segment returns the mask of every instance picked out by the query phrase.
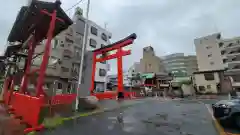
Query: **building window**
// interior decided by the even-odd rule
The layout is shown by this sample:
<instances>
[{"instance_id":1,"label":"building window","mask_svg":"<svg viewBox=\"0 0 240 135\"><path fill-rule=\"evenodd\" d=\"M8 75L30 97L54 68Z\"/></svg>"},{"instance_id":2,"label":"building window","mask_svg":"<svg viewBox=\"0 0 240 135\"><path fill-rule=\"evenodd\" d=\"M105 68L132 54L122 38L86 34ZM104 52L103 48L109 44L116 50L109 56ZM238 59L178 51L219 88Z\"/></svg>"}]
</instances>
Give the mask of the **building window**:
<instances>
[{"instance_id":1,"label":"building window","mask_svg":"<svg viewBox=\"0 0 240 135\"><path fill-rule=\"evenodd\" d=\"M219 45L219 47L221 47L225 44L221 42L220 42Z\"/></svg>"},{"instance_id":2,"label":"building window","mask_svg":"<svg viewBox=\"0 0 240 135\"><path fill-rule=\"evenodd\" d=\"M54 41L52 48L54 49L57 48L58 42L57 38L56 40L55 38Z\"/></svg>"},{"instance_id":3,"label":"building window","mask_svg":"<svg viewBox=\"0 0 240 135\"><path fill-rule=\"evenodd\" d=\"M80 64L76 63L72 63L72 73L76 74L77 76L80 66Z\"/></svg>"},{"instance_id":4,"label":"building window","mask_svg":"<svg viewBox=\"0 0 240 135\"><path fill-rule=\"evenodd\" d=\"M80 55L81 49L77 47L74 47L74 56L78 58L79 56L80 58Z\"/></svg>"},{"instance_id":5,"label":"building window","mask_svg":"<svg viewBox=\"0 0 240 135\"><path fill-rule=\"evenodd\" d=\"M214 62L210 62L211 65L214 65Z\"/></svg>"},{"instance_id":6,"label":"building window","mask_svg":"<svg viewBox=\"0 0 240 135\"><path fill-rule=\"evenodd\" d=\"M214 80L214 74L212 73L204 73L205 80L209 81Z\"/></svg>"},{"instance_id":7,"label":"building window","mask_svg":"<svg viewBox=\"0 0 240 135\"><path fill-rule=\"evenodd\" d=\"M233 60L231 61L236 61L238 59L235 57L231 59Z\"/></svg>"},{"instance_id":8,"label":"building window","mask_svg":"<svg viewBox=\"0 0 240 135\"><path fill-rule=\"evenodd\" d=\"M102 33L101 38L103 39L101 40L107 41L107 37L106 34Z\"/></svg>"},{"instance_id":9,"label":"building window","mask_svg":"<svg viewBox=\"0 0 240 135\"><path fill-rule=\"evenodd\" d=\"M227 61L227 59L223 59L223 63L226 63Z\"/></svg>"},{"instance_id":10,"label":"building window","mask_svg":"<svg viewBox=\"0 0 240 135\"><path fill-rule=\"evenodd\" d=\"M91 34L96 35L97 37L98 33L98 29L92 26L91 27Z\"/></svg>"},{"instance_id":11,"label":"building window","mask_svg":"<svg viewBox=\"0 0 240 135\"><path fill-rule=\"evenodd\" d=\"M99 69L99 76L106 76L106 72L107 73L105 69Z\"/></svg>"},{"instance_id":12,"label":"building window","mask_svg":"<svg viewBox=\"0 0 240 135\"><path fill-rule=\"evenodd\" d=\"M62 72L69 72L69 69L65 67L60 68L62 69Z\"/></svg>"},{"instance_id":13,"label":"building window","mask_svg":"<svg viewBox=\"0 0 240 135\"><path fill-rule=\"evenodd\" d=\"M207 89L211 89L211 85L207 85Z\"/></svg>"},{"instance_id":14,"label":"building window","mask_svg":"<svg viewBox=\"0 0 240 135\"><path fill-rule=\"evenodd\" d=\"M225 51L221 51L221 55L224 55L225 53Z\"/></svg>"},{"instance_id":15,"label":"building window","mask_svg":"<svg viewBox=\"0 0 240 135\"><path fill-rule=\"evenodd\" d=\"M90 39L90 46L94 48L96 48L97 43L94 39Z\"/></svg>"},{"instance_id":16,"label":"building window","mask_svg":"<svg viewBox=\"0 0 240 135\"><path fill-rule=\"evenodd\" d=\"M198 90L202 92L205 91L205 88L206 87L202 86L197 87L200 89Z\"/></svg>"},{"instance_id":17,"label":"building window","mask_svg":"<svg viewBox=\"0 0 240 135\"><path fill-rule=\"evenodd\" d=\"M61 47L64 47L64 44L60 44Z\"/></svg>"},{"instance_id":18,"label":"building window","mask_svg":"<svg viewBox=\"0 0 240 135\"><path fill-rule=\"evenodd\" d=\"M82 43L82 37L76 37L75 39L75 43L79 45L83 44Z\"/></svg>"},{"instance_id":19,"label":"building window","mask_svg":"<svg viewBox=\"0 0 240 135\"><path fill-rule=\"evenodd\" d=\"M65 41L69 43L74 43L74 41L66 37L65 36Z\"/></svg>"},{"instance_id":20,"label":"building window","mask_svg":"<svg viewBox=\"0 0 240 135\"><path fill-rule=\"evenodd\" d=\"M229 43L228 47L231 47L233 44L234 43Z\"/></svg>"},{"instance_id":21,"label":"building window","mask_svg":"<svg viewBox=\"0 0 240 135\"><path fill-rule=\"evenodd\" d=\"M208 49L213 48L211 46L207 46L206 49Z\"/></svg>"},{"instance_id":22,"label":"building window","mask_svg":"<svg viewBox=\"0 0 240 135\"><path fill-rule=\"evenodd\" d=\"M72 52L70 50L66 49L64 51L63 49L63 54L64 58L68 59L71 58Z\"/></svg>"},{"instance_id":23,"label":"building window","mask_svg":"<svg viewBox=\"0 0 240 135\"><path fill-rule=\"evenodd\" d=\"M219 33L216 38L219 39L221 38L221 35Z\"/></svg>"},{"instance_id":24,"label":"building window","mask_svg":"<svg viewBox=\"0 0 240 135\"><path fill-rule=\"evenodd\" d=\"M57 88L58 89L62 89L62 83L58 83Z\"/></svg>"},{"instance_id":25,"label":"building window","mask_svg":"<svg viewBox=\"0 0 240 135\"><path fill-rule=\"evenodd\" d=\"M105 47L105 45L103 44L101 44L101 48Z\"/></svg>"},{"instance_id":26,"label":"building window","mask_svg":"<svg viewBox=\"0 0 240 135\"><path fill-rule=\"evenodd\" d=\"M208 57L212 57L212 54L209 54Z\"/></svg>"}]
</instances>

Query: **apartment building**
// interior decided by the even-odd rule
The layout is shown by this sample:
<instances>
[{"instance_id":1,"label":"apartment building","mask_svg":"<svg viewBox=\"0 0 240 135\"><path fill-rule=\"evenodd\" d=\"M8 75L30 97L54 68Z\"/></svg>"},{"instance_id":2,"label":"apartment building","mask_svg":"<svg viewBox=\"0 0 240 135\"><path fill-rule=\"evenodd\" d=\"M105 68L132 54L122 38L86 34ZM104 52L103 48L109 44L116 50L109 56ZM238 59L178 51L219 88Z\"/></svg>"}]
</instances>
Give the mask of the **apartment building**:
<instances>
[{"instance_id":1,"label":"apartment building","mask_svg":"<svg viewBox=\"0 0 240 135\"><path fill-rule=\"evenodd\" d=\"M83 35L77 36L76 35L74 31L74 25L73 25L69 27L69 28L58 35L53 39L51 44L52 44L51 52L49 62L46 73L45 84L45 85L44 89L51 94L59 94L69 92L75 92L69 90L76 90L80 63L82 41ZM36 47L35 53L36 57L33 61L32 66L32 68L38 68L40 65L42 61L42 53L44 50L45 45L40 45ZM30 87L33 88L35 83L33 78L31 81L30 79ZM43 42L39 44L45 44L45 40ZM81 42L74 42L78 40Z\"/></svg>"},{"instance_id":2,"label":"apartment building","mask_svg":"<svg viewBox=\"0 0 240 135\"><path fill-rule=\"evenodd\" d=\"M222 59L223 62L226 66L226 70L224 74L227 76L231 76L232 84L235 88L236 87L240 88L240 37L234 37L236 38L226 39L221 39L218 44L221 51Z\"/></svg>"},{"instance_id":3,"label":"apartment building","mask_svg":"<svg viewBox=\"0 0 240 135\"><path fill-rule=\"evenodd\" d=\"M75 92L73 91L63 91L69 89L76 90L79 71L81 59L81 55L83 42L84 31L86 22L88 23L88 34L87 45L84 51L91 51L102 47L106 45L110 44L111 33L106 30L90 20L87 21L83 16L82 17L78 7L74 16L74 24L66 30L55 37L52 41L52 47L50 59L49 61L49 65L47 69L46 78L46 89L54 89L60 91L59 93L66 92ZM95 86L103 90L106 88L106 74L109 67L106 61L101 63L97 63L96 67L95 76ZM33 66L39 66L41 62L42 55L38 55L38 57L33 61ZM36 54L40 53L44 50L43 46L38 46L36 49ZM87 68L86 64L83 68L83 72ZM81 80L84 81L84 79Z\"/></svg>"},{"instance_id":4,"label":"apartment building","mask_svg":"<svg viewBox=\"0 0 240 135\"><path fill-rule=\"evenodd\" d=\"M140 60L140 72L143 73L153 73L166 72L164 65L164 64L161 58L155 55L155 51L154 51L153 47L149 46L144 48L143 49L143 56Z\"/></svg>"},{"instance_id":5,"label":"apartment building","mask_svg":"<svg viewBox=\"0 0 240 135\"><path fill-rule=\"evenodd\" d=\"M141 69L140 68L140 62L136 62L130 67L129 68L127 72L128 72L128 77L131 77L129 78L136 76L137 73L140 73Z\"/></svg>"},{"instance_id":6,"label":"apartment building","mask_svg":"<svg viewBox=\"0 0 240 135\"><path fill-rule=\"evenodd\" d=\"M203 37L195 39L194 42L197 56L198 68L199 71L219 70L222 70L226 68L227 66L227 64L223 62L223 57L224 57L221 53L222 49L219 46L220 41L221 43L221 35L220 33L217 33Z\"/></svg>"},{"instance_id":7,"label":"apartment building","mask_svg":"<svg viewBox=\"0 0 240 135\"><path fill-rule=\"evenodd\" d=\"M193 73L194 72L198 71L197 62L196 56L193 55L185 56L184 53L176 53L169 55L165 56L162 58L167 72L170 73L171 73L176 76L183 77L187 76L191 76Z\"/></svg>"},{"instance_id":8,"label":"apartment building","mask_svg":"<svg viewBox=\"0 0 240 135\"><path fill-rule=\"evenodd\" d=\"M131 86L131 80L128 75L128 72L123 72L123 85L126 86ZM119 84L118 83L118 77L115 73L114 75L108 75L107 78L107 82L109 82L115 85Z\"/></svg>"},{"instance_id":9,"label":"apartment building","mask_svg":"<svg viewBox=\"0 0 240 135\"><path fill-rule=\"evenodd\" d=\"M232 86L237 87L238 87L238 80L239 82L238 77L239 76L237 70L238 67L236 63L238 61L237 57L238 55L238 51L237 47L239 44L238 38L226 39L222 38L220 33L214 33L214 34L199 38L195 39L194 41L196 49L197 58L199 71L197 76L201 78L197 82L196 80L196 85L199 85L199 89L201 87L209 91L214 91L214 89L217 89L217 92L226 92L230 90ZM230 82L231 83L231 87L227 87L225 86L230 86Z\"/></svg>"},{"instance_id":10,"label":"apartment building","mask_svg":"<svg viewBox=\"0 0 240 135\"><path fill-rule=\"evenodd\" d=\"M141 84L141 80L139 79L141 76L141 71L140 73L141 69L140 70L141 66L140 68L140 62L136 62L128 69L127 73L128 72L127 74L129 75L127 75L130 80L131 80L131 84L132 86L139 85Z\"/></svg>"}]
</instances>

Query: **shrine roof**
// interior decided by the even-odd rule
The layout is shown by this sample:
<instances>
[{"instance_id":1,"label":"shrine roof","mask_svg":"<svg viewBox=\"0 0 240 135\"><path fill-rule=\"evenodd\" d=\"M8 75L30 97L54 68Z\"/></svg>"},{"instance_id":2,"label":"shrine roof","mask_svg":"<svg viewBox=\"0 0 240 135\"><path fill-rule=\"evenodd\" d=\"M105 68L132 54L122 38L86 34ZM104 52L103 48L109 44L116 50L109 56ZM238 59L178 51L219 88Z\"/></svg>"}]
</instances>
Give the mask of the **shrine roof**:
<instances>
[{"instance_id":1,"label":"shrine roof","mask_svg":"<svg viewBox=\"0 0 240 135\"><path fill-rule=\"evenodd\" d=\"M17 16L14 24L8 37L8 42L19 42L24 43L33 32L37 32L36 37L37 42L42 40L45 39L48 31L51 19L51 17L45 14L41 13L42 10L44 10L52 14L55 9L57 12L57 17L63 20L65 22L56 21L56 25L54 31L54 35L52 36L55 36L61 32L62 31L66 29L73 23L72 21L63 10L60 6L62 4L59 2L54 2L56 3L50 2L45 2L37 0L35 0L28 6L23 6L19 12Z\"/></svg>"}]
</instances>

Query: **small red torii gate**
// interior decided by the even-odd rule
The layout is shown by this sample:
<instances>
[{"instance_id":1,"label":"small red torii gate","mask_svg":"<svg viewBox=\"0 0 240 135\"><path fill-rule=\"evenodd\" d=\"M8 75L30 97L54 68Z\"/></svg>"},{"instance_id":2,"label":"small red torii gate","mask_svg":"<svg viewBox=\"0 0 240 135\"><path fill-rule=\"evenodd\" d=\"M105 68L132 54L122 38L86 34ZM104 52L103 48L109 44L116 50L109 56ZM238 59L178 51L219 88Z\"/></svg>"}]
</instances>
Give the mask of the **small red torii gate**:
<instances>
[{"instance_id":1,"label":"small red torii gate","mask_svg":"<svg viewBox=\"0 0 240 135\"><path fill-rule=\"evenodd\" d=\"M112 44L106 46L93 51L93 58L92 75L92 79L91 90L90 88L91 95L95 95L96 96L100 99L104 99L104 94L106 94L107 93L95 94L93 93L94 89L95 74L96 68L96 63L98 62L102 62L113 59L117 59L117 69L118 75L117 73L118 79L118 86L117 93L118 91L118 96L126 96L124 92L123 81L123 63L122 57L125 56L129 55L131 54L131 50L126 50L128 51L123 50L123 47L127 46L133 43L134 41L137 37L135 33L132 34L125 38ZM118 51L114 54L107 55L108 51L109 52L115 50L117 50ZM113 96L108 98L115 98L116 95L111 95ZM102 57L98 58L97 57L98 55L102 55Z\"/></svg>"}]
</instances>

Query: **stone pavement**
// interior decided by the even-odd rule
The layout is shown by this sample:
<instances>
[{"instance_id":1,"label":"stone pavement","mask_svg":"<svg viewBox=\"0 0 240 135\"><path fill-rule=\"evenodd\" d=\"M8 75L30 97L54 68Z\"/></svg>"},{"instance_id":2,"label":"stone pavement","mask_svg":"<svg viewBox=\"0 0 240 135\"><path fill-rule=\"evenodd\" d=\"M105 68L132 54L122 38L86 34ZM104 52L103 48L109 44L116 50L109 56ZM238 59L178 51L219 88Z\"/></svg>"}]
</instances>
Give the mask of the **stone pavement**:
<instances>
[{"instance_id":1,"label":"stone pavement","mask_svg":"<svg viewBox=\"0 0 240 135\"><path fill-rule=\"evenodd\" d=\"M140 104L136 105L136 104L128 108L120 108L113 111L109 111L95 115L85 117L81 117L77 119L67 122L62 125L54 130L50 131L45 131L39 134L44 135L77 135L81 134L86 135L92 135L97 133L99 135L108 135L106 134L115 135L218 135L212 123L211 117L208 111L204 105L196 101L172 101L170 100L166 102L152 98L153 99L146 99L138 100ZM108 104L114 104L113 102ZM118 120L121 118L123 120Z\"/></svg>"}]
</instances>

